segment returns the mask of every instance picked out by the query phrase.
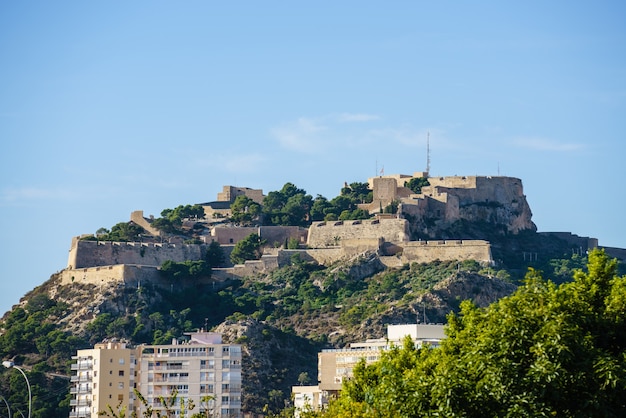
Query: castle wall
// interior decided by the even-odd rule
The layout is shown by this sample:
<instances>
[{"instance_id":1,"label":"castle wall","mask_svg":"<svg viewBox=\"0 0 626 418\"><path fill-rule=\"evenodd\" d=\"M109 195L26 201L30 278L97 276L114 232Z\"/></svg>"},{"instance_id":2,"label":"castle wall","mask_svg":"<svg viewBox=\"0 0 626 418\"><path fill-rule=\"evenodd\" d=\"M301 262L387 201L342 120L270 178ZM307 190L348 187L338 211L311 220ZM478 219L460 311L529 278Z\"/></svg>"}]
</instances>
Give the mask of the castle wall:
<instances>
[{"instance_id":1,"label":"castle wall","mask_svg":"<svg viewBox=\"0 0 626 418\"><path fill-rule=\"evenodd\" d=\"M369 220L353 221L314 222L309 229L308 239L307 243L309 247L316 248L322 248L335 246L339 246L343 240L362 239L375 239L382 238L386 241L393 242L400 242L408 240L408 223L406 219L394 219Z\"/></svg>"},{"instance_id":2,"label":"castle wall","mask_svg":"<svg viewBox=\"0 0 626 418\"><path fill-rule=\"evenodd\" d=\"M579 236L570 232L540 232L541 235L549 236L553 236L558 238L566 242L573 247L577 247L585 251L591 249L598 247L598 239L594 238Z\"/></svg>"},{"instance_id":3,"label":"castle wall","mask_svg":"<svg viewBox=\"0 0 626 418\"><path fill-rule=\"evenodd\" d=\"M381 238L359 238L357 239L346 239L342 240L341 246L345 255L347 256L351 256L364 253L370 251L378 251L383 244L384 240Z\"/></svg>"},{"instance_id":4,"label":"castle wall","mask_svg":"<svg viewBox=\"0 0 626 418\"><path fill-rule=\"evenodd\" d=\"M398 181L394 178L388 177L379 177L372 179L373 189L374 190L372 203L359 205L359 206L364 208L370 212L379 212L381 207L384 208L397 198Z\"/></svg>"},{"instance_id":5,"label":"castle wall","mask_svg":"<svg viewBox=\"0 0 626 418\"><path fill-rule=\"evenodd\" d=\"M292 256L296 254L299 256L302 261L309 262L314 262L323 265L329 265L337 261L346 257L346 255L343 249L339 247L333 247L335 248L316 249L294 250L284 249L279 251L278 256L278 261L280 266L289 265Z\"/></svg>"},{"instance_id":6,"label":"castle wall","mask_svg":"<svg viewBox=\"0 0 626 418\"><path fill-rule=\"evenodd\" d=\"M120 265L119 264L100 267L96 267L76 269L66 269L61 272L61 285L86 284L101 285L107 283L118 282L133 286L149 282L153 283L159 280L158 268L151 266L142 266Z\"/></svg>"},{"instance_id":7,"label":"castle wall","mask_svg":"<svg viewBox=\"0 0 626 418\"><path fill-rule=\"evenodd\" d=\"M271 246L279 245L283 245L288 239L293 238L297 239L301 243L306 242L307 233L307 229L295 226L262 226L260 227L216 227L211 232L211 240L216 241L221 245L225 245L234 244L252 234L257 234Z\"/></svg>"},{"instance_id":8,"label":"castle wall","mask_svg":"<svg viewBox=\"0 0 626 418\"><path fill-rule=\"evenodd\" d=\"M131 212L130 220L143 228L149 233L154 236L160 236L160 231L152 226L145 218L143 212L143 211L140 210Z\"/></svg>"},{"instance_id":9,"label":"castle wall","mask_svg":"<svg viewBox=\"0 0 626 418\"><path fill-rule=\"evenodd\" d=\"M428 181L431 187L441 186L451 188L456 188L477 189L477 176L447 176L445 177L428 177Z\"/></svg>"},{"instance_id":10,"label":"castle wall","mask_svg":"<svg viewBox=\"0 0 626 418\"><path fill-rule=\"evenodd\" d=\"M184 282L180 283L174 283L162 277L158 268L154 266L136 265L111 265L107 266L64 270L60 273L61 277L61 285L85 284L102 285L117 282L125 286L134 287L139 287L148 283L165 288L171 288L172 284L176 286L184 286L188 284ZM195 280L193 284L203 283L205 284L215 281L219 281L220 277L212 278L201 281Z\"/></svg>"},{"instance_id":11,"label":"castle wall","mask_svg":"<svg viewBox=\"0 0 626 418\"><path fill-rule=\"evenodd\" d=\"M613 247L599 247L604 250L607 255L611 257L616 258L622 261L626 261L626 249Z\"/></svg>"},{"instance_id":12,"label":"castle wall","mask_svg":"<svg viewBox=\"0 0 626 418\"><path fill-rule=\"evenodd\" d=\"M236 198L241 195L244 195L256 202L262 204L264 197L263 193L261 189L253 189L245 187L227 186L223 186L223 191L217 194L217 200L219 201L234 202Z\"/></svg>"},{"instance_id":13,"label":"castle wall","mask_svg":"<svg viewBox=\"0 0 626 418\"><path fill-rule=\"evenodd\" d=\"M472 259L481 262L492 263L491 249L488 241L476 240L448 240L444 241L413 241L402 244L403 248L402 258L404 262L414 262L425 263L437 260L465 260Z\"/></svg>"},{"instance_id":14,"label":"castle wall","mask_svg":"<svg viewBox=\"0 0 626 418\"><path fill-rule=\"evenodd\" d=\"M362 240L346 240L341 247L296 250L282 249L272 249L259 260L249 260L233 267L213 269L212 277L207 283L211 281L218 282L240 277L266 273L291 263L291 257L296 254L305 262L313 262L327 266L337 261L355 256L364 252L378 250L383 243L382 238L377 239L371 238ZM481 262L491 262L491 255L489 243L485 241L471 240L462 241L415 241L401 243L402 256L380 257L384 264L390 267L397 267L410 262L428 262L438 260L457 260L474 259ZM140 286L143 282L167 288L173 284L161 277L157 266L116 264L103 266L63 270L60 274L62 286L80 283L99 285L117 282L126 286Z\"/></svg>"},{"instance_id":15,"label":"castle wall","mask_svg":"<svg viewBox=\"0 0 626 418\"><path fill-rule=\"evenodd\" d=\"M83 241L73 238L68 261L68 268L78 269L88 267L128 264L152 266L159 266L165 261L170 260L176 262L182 262L186 260L202 260L205 252L204 246L193 244L147 243L131 242Z\"/></svg>"}]
</instances>

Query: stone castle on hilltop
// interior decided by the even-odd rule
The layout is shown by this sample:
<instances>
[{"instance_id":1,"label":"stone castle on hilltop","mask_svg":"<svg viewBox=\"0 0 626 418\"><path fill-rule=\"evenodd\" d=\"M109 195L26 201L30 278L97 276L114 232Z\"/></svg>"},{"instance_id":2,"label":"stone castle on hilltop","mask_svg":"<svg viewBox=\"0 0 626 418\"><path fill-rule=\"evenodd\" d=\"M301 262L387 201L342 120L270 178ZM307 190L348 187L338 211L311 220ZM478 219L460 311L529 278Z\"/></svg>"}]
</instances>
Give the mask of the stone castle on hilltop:
<instances>
[{"instance_id":1,"label":"stone castle on hilltop","mask_svg":"<svg viewBox=\"0 0 626 418\"><path fill-rule=\"evenodd\" d=\"M202 260L210 242L218 242L228 255L236 243L252 233L257 234L269 244L262 258L222 269L215 269L213 277L218 280L272 270L288 263L293 254L298 254L301 259L327 265L342 259L347 259L368 253L377 253L384 265L397 267L410 262L428 262L436 260L460 260L473 259L485 264L493 263L490 242L483 240L470 240L449 236L449 228L459 222L484 223L496 226L504 233L514 234L527 230L536 231L530 208L524 196L521 179L509 177L474 176L428 177L428 173L419 172L412 175L392 175L370 178L368 182L373 198L372 202L359 205L376 217L365 220L313 222L310 227L284 226L237 227L227 223L207 221L206 233L201 236L203 244L185 244L181 241L167 240L129 243L90 241L80 240L79 236L72 240L67 267L61 274L63 283L119 281L133 284L148 280L158 281L158 268L165 261ZM222 220L230 216L230 206L237 196L244 195L262 204L264 196L261 190L242 187L224 186L216 201L201 204L205 212L205 219ZM142 227L155 238L161 233L151 226L152 218L144 218L142 210L131 213L131 221ZM427 179L429 183L416 194L406 186L411 179ZM300 248L295 250L281 248L286 241L294 239L300 243ZM383 209L392 204L397 204L396 214L384 214Z\"/></svg>"}]
</instances>

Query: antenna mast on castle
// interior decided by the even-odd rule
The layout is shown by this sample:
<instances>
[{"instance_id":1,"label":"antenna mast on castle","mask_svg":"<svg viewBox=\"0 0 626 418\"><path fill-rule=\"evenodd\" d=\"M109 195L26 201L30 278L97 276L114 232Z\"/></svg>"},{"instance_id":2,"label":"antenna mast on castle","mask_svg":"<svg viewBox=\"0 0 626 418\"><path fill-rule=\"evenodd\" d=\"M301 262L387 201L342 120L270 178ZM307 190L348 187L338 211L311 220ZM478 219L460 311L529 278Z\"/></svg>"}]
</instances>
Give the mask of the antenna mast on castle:
<instances>
[{"instance_id":1,"label":"antenna mast on castle","mask_svg":"<svg viewBox=\"0 0 626 418\"><path fill-rule=\"evenodd\" d=\"M426 172L428 176L430 172L430 154L429 141L429 137L430 135L428 131L427 134L427 161Z\"/></svg>"}]
</instances>

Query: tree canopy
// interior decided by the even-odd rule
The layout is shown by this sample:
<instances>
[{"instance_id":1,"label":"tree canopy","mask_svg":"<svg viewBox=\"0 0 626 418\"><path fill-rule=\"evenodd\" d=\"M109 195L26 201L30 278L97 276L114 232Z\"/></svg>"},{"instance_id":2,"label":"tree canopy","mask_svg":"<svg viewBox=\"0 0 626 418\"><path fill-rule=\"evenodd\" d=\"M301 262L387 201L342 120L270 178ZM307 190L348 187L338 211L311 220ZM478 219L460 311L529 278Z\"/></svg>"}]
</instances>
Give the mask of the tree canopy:
<instances>
[{"instance_id":1,"label":"tree canopy","mask_svg":"<svg viewBox=\"0 0 626 418\"><path fill-rule=\"evenodd\" d=\"M404 187L406 187L413 191L413 192L417 194L421 193L421 188L425 186L429 186L430 184L427 177L417 177L409 180L405 182Z\"/></svg>"},{"instance_id":2,"label":"tree canopy","mask_svg":"<svg viewBox=\"0 0 626 418\"><path fill-rule=\"evenodd\" d=\"M235 201L231 205L231 215L230 217L233 222L243 225L249 225L258 220L262 210L261 205L245 195L241 195L236 197Z\"/></svg>"},{"instance_id":3,"label":"tree canopy","mask_svg":"<svg viewBox=\"0 0 626 418\"><path fill-rule=\"evenodd\" d=\"M261 248L267 242L259 237L259 235L253 233L249 235L235 244L230 256L231 261L235 264L240 264L248 260L260 259L261 255Z\"/></svg>"},{"instance_id":4,"label":"tree canopy","mask_svg":"<svg viewBox=\"0 0 626 418\"><path fill-rule=\"evenodd\" d=\"M450 314L446 329L447 337L438 348L416 349L410 340L384 353L380 361L369 365L362 362L354 369L354 378L346 382L340 396L323 415L333 417L404 417L427 416L502 417L532 416L585 417L591 416L618 417L626 414L626 276L617 277L617 262L610 259L603 251L595 250L589 254L587 271L577 270L572 282L557 285L544 279L539 271L530 270L523 285L513 294L485 308L478 308L468 301L462 302L460 314Z\"/></svg>"},{"instance_id":5,"label":"tree canopy","mask_svg":"<svg viewBox=\"0 0 626 418\"><path fill-rule=\"evenodd\" d=\"M164 209L161 213L161 218L157 218L152 222L152 226L166 233L178 233L185 219L203 219L205 215L203 207L197 204L193 205L180 205L173 209Z\"/></svg>"}]
</instances>

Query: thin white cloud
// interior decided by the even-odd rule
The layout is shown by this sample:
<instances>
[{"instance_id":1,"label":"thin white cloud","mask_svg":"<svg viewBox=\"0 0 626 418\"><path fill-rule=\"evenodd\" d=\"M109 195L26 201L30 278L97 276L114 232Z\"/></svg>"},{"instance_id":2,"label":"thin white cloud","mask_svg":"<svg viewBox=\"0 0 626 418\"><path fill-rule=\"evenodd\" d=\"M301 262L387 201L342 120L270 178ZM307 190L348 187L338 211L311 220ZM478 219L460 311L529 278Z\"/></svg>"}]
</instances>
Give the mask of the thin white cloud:
<instances>
[{"instance_id":1,"label":"thin white cloud","mask_svg":"<svg viewBox=\"0 0 626 418\"><path fill-rule=\"evenodd\" d=\"M222 152L218 154L211 154L207 157L199 156L192 160L188 165L194 173L205 172L212 170L224 171L229 173L248 172L254 172L262 169L268 160L267 156L260 153L243 153L236 150L232 150L227 152Z\"/></svg>"},{"instance_id":2,"label":"thin white cloud","mask_svg":"<svg viewBox=\"0 0 626 418\"><path fill-rule=\"evenodd\" d=\"M535 137L527 137L523 138L517 138L512 141L513 145L523 148L541 151L568 152L575 151L585 148L583 144L569 143L561 143L550 139Z\"/></svg>"},{"instance_id":3,"label":"thin white cloud","mask_svg":"<svg viewBox=\"0 0 626 418\"><path fill-rule=\"evenodd\" d=\"M445 140L444 133L441 129L416 129L410 125L379 127L374 128L367 124L362 123L381 119L379 115L360 113L343 113L312 117L301 117L293 121L284 123L270 130L271 136L284 148L297 152L314 153L327 147L331 147L336 150L349 148L373 146L382 144L391 145L397 145L415 148L425 147L428 131L431 135L431 142L435 137L440 145Z\"/></svg>"},{"instance_id":4,"label":"thin white cloud","mask_svg":"<svg viewBox=\"0 0 626 418\"><path fill-rule=\"evenodd\" d=\"M338 115L338 122L366 122L381 119L378 115L359 113L343 113Z\"/></svg>"},{"instance_id":5,"label":"thin white cloud","mask_svg":"<svg viewBox=\"0 0 626 418\"><path fill-rule=\"evenodd\" d=\"M248 172L255 172L261 170L267 161L265 156L258 154L247 154L245 155L236 155L225 158L223 162L218 163L225 171L233 173Z\"/></svg>"},{"instance_id":6,"label":"thin white cloud","mask_svg":"<svg viewBox=\"0 0 626 418\"><path fill-rule=\"evenodd\" d=\"M64 195L69 196L69 190L55 190L47 188L27 187L21 188L10 188L2 191L1 200L4 202L15 202L58 198Z\"/></svg>"},{"instance_id":7,"label":"thin white cloud","mask_svg":"<svg viewBox=\"0 0 626 418\"><path fill-rule=\"evenodd\" d=\"M285 148L301 152L314 152L319 147L319 143L323 141L324 137L319 134L328 131L327 126L323 125L320 120L302 117L294 121L285 123L270 130L271 135Z\"/></svg>"},{"instance_id":8,"label":"thin white cloud","mask_svg":"<svg viewBox=\"0 0 626 418\"><path fill-rule=\"evenodd\" d=\"M105 190L101 187L81 186L67 187L35 187L30 186L26 187L6 188L0 192L0 203L8 205L12 205L29 204L44 201L71 201L89 198L92 199L109 192L111 190Z\"/></svg>"},{"instance_id":9,"label":"thin white cloud","mask_svg":"<svg viewBox=\"0 0 626 418\"><path fill-rule=\"evenodd\" d=\"M392 127L373 130L369 131L369 135L378 142L382 141L412 148L421 148L426 146L427 139L430 138L430 142L431 146L435 144L439 147L444 143L446 147L449 142L446 138L444 131L436 128L424 129L416 129L410 126L402 126L400 127Z\"/></svg>"}]
</instances>

